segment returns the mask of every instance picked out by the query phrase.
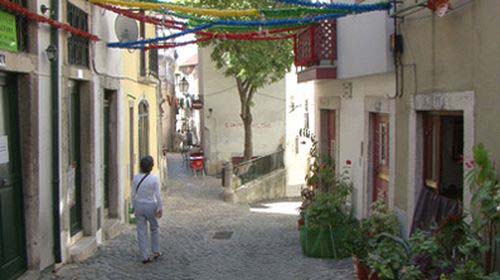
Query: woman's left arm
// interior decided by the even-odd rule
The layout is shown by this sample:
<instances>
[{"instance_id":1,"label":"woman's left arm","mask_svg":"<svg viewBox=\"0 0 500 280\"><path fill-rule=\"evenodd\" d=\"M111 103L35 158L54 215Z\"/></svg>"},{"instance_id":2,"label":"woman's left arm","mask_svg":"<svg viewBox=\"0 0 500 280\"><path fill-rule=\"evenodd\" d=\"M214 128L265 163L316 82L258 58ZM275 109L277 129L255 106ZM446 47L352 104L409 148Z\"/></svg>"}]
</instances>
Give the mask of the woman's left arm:
<instances>
[{"instance_id":1,"label":"woman's left arm","mask_svg":"<svg viewBox=\"0 0 500 280\"><path fill-rule=\"evenodd\" d=\"M157 212L159 217L161 217L163 209L163 201L160 188L160 181L158 177L157 179L154 186L155 190L155 196L157 203Z\"/></svg>"}]
</instances>

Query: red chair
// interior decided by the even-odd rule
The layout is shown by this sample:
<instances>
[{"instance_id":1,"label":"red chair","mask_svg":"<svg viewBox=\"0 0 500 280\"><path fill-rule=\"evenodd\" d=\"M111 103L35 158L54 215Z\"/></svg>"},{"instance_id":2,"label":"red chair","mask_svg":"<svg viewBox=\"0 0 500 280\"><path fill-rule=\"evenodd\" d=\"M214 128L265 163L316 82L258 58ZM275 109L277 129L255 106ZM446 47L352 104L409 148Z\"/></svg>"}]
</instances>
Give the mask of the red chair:
<instances>
[{"instance_id":1,"label":"red chair","mask_svg":"<svg viewBox=\"0 0 500 280\"><path fill-rule=\"evenodd\" d=\"M202 175L204 175L204 154L201 152L197 152L199 153L191 153L189 157L190 167L193 171L193 173L196 177L198 171L201 171Z\"/></svg>"}]
</instances>

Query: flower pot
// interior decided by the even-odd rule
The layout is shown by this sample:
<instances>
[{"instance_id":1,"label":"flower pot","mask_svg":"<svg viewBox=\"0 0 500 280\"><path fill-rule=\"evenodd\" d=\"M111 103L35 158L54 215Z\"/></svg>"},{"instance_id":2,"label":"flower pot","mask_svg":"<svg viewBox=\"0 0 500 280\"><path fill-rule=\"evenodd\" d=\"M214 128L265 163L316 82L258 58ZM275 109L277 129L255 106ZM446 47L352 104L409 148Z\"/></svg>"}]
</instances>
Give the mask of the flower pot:
<instances>
[{"instance_id":1,"label":"flower pot","mask_svg":"<svg viewBox=\"0 0 500 280\"><path fill-rule=\"evenodd\" d=\"M358 257L354 256L353 257L353 261L356 272L357 278L359 280L369 280L369 271L367 267L360 261Z\"/></svg>"},{"instance_id":2,"label":"flower pot","mask_svg":"<svg viewBox=\"0 0 500 280\"><path fill-rule=\"evenodd\" d=\"M301 230L302 228L305 224L305 220L302 216L298 221L298 230Z\"/></svg>"}]
</instances>

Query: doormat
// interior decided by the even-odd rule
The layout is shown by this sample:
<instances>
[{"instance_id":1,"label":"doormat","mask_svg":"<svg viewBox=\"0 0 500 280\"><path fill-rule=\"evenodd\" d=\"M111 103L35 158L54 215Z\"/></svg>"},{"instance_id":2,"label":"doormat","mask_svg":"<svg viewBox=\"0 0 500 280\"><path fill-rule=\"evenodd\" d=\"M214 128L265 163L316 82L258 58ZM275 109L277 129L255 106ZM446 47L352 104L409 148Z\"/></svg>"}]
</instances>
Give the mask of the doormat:
<instances>
[{"instance_id":1,"label":"doormat","mask_svg":"<svg viewBox=\"0 0 500 280\"><path fill-rule=\"evenodd\" d=\"M212 238L214 239L225 240L230 239L232 236L233 232L231 231L219 231L214 234Z\"/></svg>"}]
</instances>

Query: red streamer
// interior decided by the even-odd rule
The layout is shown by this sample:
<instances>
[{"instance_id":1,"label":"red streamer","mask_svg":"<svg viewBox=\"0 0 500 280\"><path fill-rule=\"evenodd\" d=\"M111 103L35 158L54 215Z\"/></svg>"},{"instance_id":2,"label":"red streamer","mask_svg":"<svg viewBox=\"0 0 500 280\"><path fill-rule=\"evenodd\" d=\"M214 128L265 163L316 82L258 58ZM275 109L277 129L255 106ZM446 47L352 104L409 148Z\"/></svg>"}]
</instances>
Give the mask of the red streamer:
<instances>
[{"instance_id":1,"label":"red streamer","mask_svg":"<svg viewBox=\"0 0 500 280\"><path fill-rule=\"evenodd\" d=\"M197 32L195 34L203 37L196 40L178 43L169 43L158 45L151 45L145 48L146 50L151 49L158 49L160 48L165 49L188 45L189 44L204 42L214 39L229 40L254 41L269 41L290 39L294 37L296 33L290 34L291 31L295 31L304 28L302 27L291 27L289 28L275 29L262 32L256 32L256 31L244 33L229 33ZM119 8L110 5L100 4L95 4L98 6L124 16L143 22L151 24L179 30L186 30L186 25L182 22L166 19L161 19ZM280 36L269 36L272 35L279 35L284 34Z\"/></svg>"},{"instance_id":2,"label":"red streamer","mask_svg":"<svg viewBox=\"0 0 500 280\"><path fill-rule=\"evenodd\" d=\"M41 23L45 23L50 25L58 29L61 29L71 33L71 34L94 41L101 40L97 36L79 29L73 27L68 24L62 23L57 21L40 15L29 10L18 4L13 3L8 0L0 0L0 5L5 9L27 18Z\"/></svg>"}]
</instances>

